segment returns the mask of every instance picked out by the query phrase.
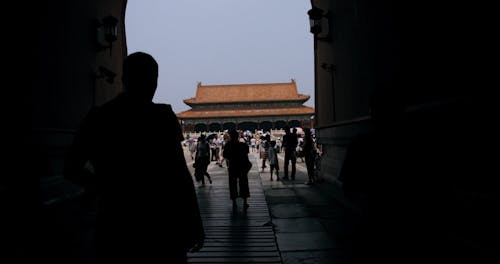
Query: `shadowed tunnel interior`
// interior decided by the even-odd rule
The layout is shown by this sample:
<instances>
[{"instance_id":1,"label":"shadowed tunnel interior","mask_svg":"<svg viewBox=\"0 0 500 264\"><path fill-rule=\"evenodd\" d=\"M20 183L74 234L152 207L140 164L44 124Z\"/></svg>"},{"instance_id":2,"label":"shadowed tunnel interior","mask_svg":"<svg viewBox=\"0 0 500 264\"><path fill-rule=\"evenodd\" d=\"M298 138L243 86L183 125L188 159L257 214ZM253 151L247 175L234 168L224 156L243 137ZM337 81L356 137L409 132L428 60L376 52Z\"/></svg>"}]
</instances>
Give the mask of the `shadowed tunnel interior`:
<instances>
[{"instance_id":1,"label":"shadowed tunnel interior","mask_svg":"<svg viewBox=\"0 0 500 264\"><path fill-rule=\"evenodd\" d=\"M496 100L485 91L491 90L494 74L489 65L494 53L492 7L473 2L455 3L381 1L311 0L311 6L323 10L323 32L315 36L310 51L315 57L315 126L317 141L323 148L320 174L326 183L310 187L297 183L268 183L268 174L253 171L251 186L262 196L252 201L257 206L255 231L260 233L256 237L271 247L270 260L289 264L303 257L300 253L327 262L339 251L327 248L298 249L286 242L299 240L292 232L279 233L296 218L306 217L310 223L321 223L327 234L341 240L344 263L365 263L376 260L402 263L428 261L485 263L498 260L498 217L495 210L498 201L494 143L498 136L494 129ZM55 263L95 263L92 246L96 204L83 195L85 190L63 178L64 161L79 124L92 107L102 105L122 92L122 63L127 54L125 20L126 0L56 1L23 5L9 4L6 10L19 12L28 28L7 20L5 59L7 78L15 82L5 88L16 105L7 107L7 172L0 182L2 213L1 236L6 252L20 263L33 260ZM223 205L214 209L226 220L205 228L207 233L239 236L240 241L248 240L246 229L232 225ZM108 16L116 18L116 34L96 40L97 28L104 25ZM227 191L223 189L224 170L213 173L220 173L220 184L215 190L197 189L199 204L211 202L204 195ZM331 219L340 214L350 216L337 223ZM204 218L211 213L208 208L199 208ZM235 121L222 124L223 128L233 128ZM257 155L254 159L254 169L260 164ZM216 249L217 238L208 242ZM208 258L215 253L199 253ZM259 124L242 124L251 128ZM201 125L194 129L207 130Z\"/></svg>"}]
</instances>

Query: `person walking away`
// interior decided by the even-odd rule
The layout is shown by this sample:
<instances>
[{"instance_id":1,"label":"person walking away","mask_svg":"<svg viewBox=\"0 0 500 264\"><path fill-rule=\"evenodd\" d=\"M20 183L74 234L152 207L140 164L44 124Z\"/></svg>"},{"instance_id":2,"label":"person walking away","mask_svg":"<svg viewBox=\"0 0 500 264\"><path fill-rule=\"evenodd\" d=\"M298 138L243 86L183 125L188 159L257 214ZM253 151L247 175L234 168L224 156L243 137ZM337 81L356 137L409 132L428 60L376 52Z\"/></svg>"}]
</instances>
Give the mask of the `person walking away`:
<instances>
[{"instance_id":1,"label":"person walking away","mask_svg":"<svg viewBox=\"0 0 500 264\"><path fill-rule=\"evenodd\" d=\"M189 142L188 146L190 153L191 159L194 160L196 149L197 144L192 137L190 140L189 138Z\"/></svg>"},{"instance_id":2,"label":"person walking away","mask_svg":"<svg viewBox=\"0 0 500 264\"><path fill-rule=\"evenodd\" d=\"M210 152L211 153L210 162L213 161L218 161L218 150L216 142L216 137L218 136L214 136L209 140Z\"/></svg>"},{"instance_id":3,"label":"person walking away","mask_svg":"<svg viewBox=\"0 0 500 264\"><path fill-rule=\"evenodd\" d=\"M186 252L190 249L200 250L205 236L192 178L187 167L181 143L184 138L177 118L170 105L153 103L152 100L157 87L158 65L151 55L141 52L137 52L127 56L123 63L122 82L124 86L124 92L105 104L95 107L86 115L77 131L65 161L64 175L68 180L80 185L86 190L90 189L95 190L97 204L96 229L96 257L98 263L187 263ZM92 177L84 173L87 167L91 167L93 172Z\"/></svg>"},{"instance_id":4,"label":"person walking away","mask_svg":"<svg viewBox=\"0 0 500 264\"><path fill-rule=\"evenodd\" d=\"M279 164L277 150L276 141L271 141L270 144L269 151L268 149L269 155L268 155L270 167L270 181L273 181L273 171L276 171L276 180L279 181Z\"/></svg>"},{"instance_id":5,"label":"person walking away","mask_svg":"<svg viewBox=\"0 0 500 264\"><path fill-rule=\"evenodd\" d=\"M288 174L288 168L290 161L291 163L292 170L291 173L291 179L295 181L296 169L296 150L298 142L296 131L297 131L296 128L293 128L293 132L290 131L290 127L286 126L285 129L285 133L286 133L283 138L283 146L285 149L284 172L284 174L285 174L283 179L287 180L289 179Z\"/></svg>"},{"instance_id":6,"label":"person walking away","mask_svg":"<svg viewBox=\"0 0 500 264\"><path fill-rule=\"evenodd\" d=\"M256 150L256 141L255 137L253 137L250 139L251 151L251 152L255 152Z\"/></svg>"},{"instance_id":7,"label":"person walking away","mask_svg":"<svg viewBox=\"0 0 500 264\"><path fill-rule=\"evenodd\" d=\"M233 210L237 209L236 199L238 196L244 199L244 209L246 210L249 206L246 199L250 197L248 181L248 169L247 165L249 162L248 156L249 148L247 144L239 141L239 133L235 130L231 130L229 133L230 141L224 146L223 156L228 162L229 185L230 193L230 198L233 203ZM238 184L239 186L239 196L238 193Z\"/></svg>"},{"instance_id":8,"label":"person walking away","mask_svg":"<svg viewBox=\"0 0 500 264\"><path fill-rule=\"evenodd\" d=\"M195 177L197 181L201 181L203 186L204 184L205 186L205 176L207 177L210 183L212 185L212 181L210 176L207 171L208 166L210 163L210 148L209 144L206 140L206 136L202 133L198 139L198 141L195 162Z\"/></svg>"},{"instance_id":9,"label":"person walking away","mask_svg":"<svg viewBox=\"0 0 500 264\"><path fill-rule=\"evenodd\" d=\"M268 160L269 149L270 145L269 140L270 142L270 134L269 136L268 134L263 137L262 145L261 143L260 157L262 160L262 167L261 165L262 173L266 167L266 160Z\"/></svg>"},{"instance_id":10,"label":"person walking away","mask_svg":"<svg viewBox=\"0 0 500 264\"><path fill-rule=\"evenodd\" d=\"M222 134L218 136L216 140L217 150L217 160L216 164L220 167L223 167L222 162L223 162L222 149L223 151L224 138L223 134Z\"/></svg>"},{"instance_id":11,"label":"person walking away","mask_svg":"<svg viewBox=\"0 0 500 264\"><path fill-rule=\"evenodd\" d=\"M303 152L306 164L307 171L308 177L308 181L305 183L309 185L315 182L316 182L316 178L314 168L315 160L314 147L314 143L312 138L310 129L305 129L305 135L303 141Z\"/></svg>"}]
</instances>

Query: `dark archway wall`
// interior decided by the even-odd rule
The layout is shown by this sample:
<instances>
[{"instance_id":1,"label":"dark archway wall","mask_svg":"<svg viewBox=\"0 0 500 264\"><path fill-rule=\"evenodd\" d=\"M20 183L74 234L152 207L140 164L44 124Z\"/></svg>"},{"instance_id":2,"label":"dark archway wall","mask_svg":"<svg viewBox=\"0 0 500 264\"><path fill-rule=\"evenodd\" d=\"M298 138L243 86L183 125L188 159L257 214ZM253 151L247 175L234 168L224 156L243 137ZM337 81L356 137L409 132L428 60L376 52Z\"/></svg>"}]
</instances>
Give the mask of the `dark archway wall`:
<instances>
[{"instance_id":1,"label":"dark archway wall","mask_svg":"<svg viewBox=\"0 0 500 264\"><path fill-rule=\"evenodd\" d=\"M315 120L319 140L325 147L325 158L329 160L323 168L326 177L335 181L338 176L349 139L358 134L367 132L371 125L370 107L389 109L385 113L403 118L408 124L407 131L412 133L407 137L421 140L419 133L425 136L427 143L434 141L433 135L427 133L437 124L448 123L447 127L439 125L442 134L456 135L456 140L468 137L467 128L473 135L477 130L468 125L466 129L458 129L461 125L459 120L473 120L484 117L488 114L480 109L488 105L479 103L480 93L487 75L478 71L486 64L489 41L479 41L479 33L488 25L478 20L465 20L458 14L465 13L475 14L467 9L478 10L484 7L469 7L464 4L425 3L434 6L429 9L426 5L392 0L377 1L313 0L313 4L331 14L331 37L329 41L315 40L315 71L316 109ZM333 74L323 69L322 64L334 65L336 70ZM479 68L469 67L462 65L477 65ZM421 155L426 156L425 149ZM471 27L468 23L476 25Z\"/></svg>"},{"instance_id":2,"label":"dark archway wall","mask_svg":"<svg viewBox=\"0 0 500 264\"><path fill-rule=\"evenodd\" d=\"M124 23L124 18L126 1L106 0L102 1L98 0L91 1L81 0L69 1L57 0L55 1L46 1L45 6L39 12L43 12L40 24L40 80L33 92L36 98L34 126L38 128L50 128L71 129L75 128L80 119L90 108L94 103L98 105L108 101L121 91L121 62L127 53ZM118 19L118 40L114 43L111 55L109 49L100 51L96 49L94 40L95 34L92 24L95 19L101 19L108 15L112 15ZM101 79L95 80L95 94L94 90L94 79L91 75L98 70L99 65L105 67L118 74L112 85Z\"/></svg>"},{"instance_id":3,"label":"dark archway wall","mask_svg":"<svg viewBox=\"0 0 500 264\"><path fill-rule=\"evenodd\" d=\"M54 174L59 174L61 170L63 154L67 146L71 143L74 131L84 116L92 106L102 104L117 95L121 90L121 65L124 58L127 54L125 30L124 25L126 0L77 0L73 1L55 0L38 3L38 19L33 22L39 30L35 43L38 62L37 72L38 78L34 79L31 91L32 98L31 107L31 119L32 143L42 149L49 157ZM113 44L111 55L109 49L103 50L98 50L95 42L96 29L92 26L95 20L99 20L110 14L118 19L118 39ZM104 78L95 78L94 74L99 74L98 67L104 67L117 74L112 83L106 82Z\"/></svg>"},{"instance_id":4,"label":"dark archway wall","mask_svg":"<svg viewBox=\"0 0 500 264\"><path fill-rule=\"evenodd\" d=\"M493 43L494 24L490 20L497 15L489 13L492 6L467 2L444 3L432 1L311 0L314 5L332 14L332 41L315 40L316 111L315 118L318 141L323 147L320 175L332 182L343 184L339 179L348 146L357 135L371 132L375 127L380 132L374 140L379 145L373 158L388 157L379 165L386 170L398 169L397 182L384 181L382 187L390 191L405 189L405 198L391 197L390 203L401 204L423 222L410 222L409 226L418 226L416 233L430 235L435 245L426 245L425 249L441 253L454 252L445 257L455 260L471 259L475 262L485 262L485 258L496 255L489 232L495 228L492 215L493 205L499 202L494 189L497 173L484 173L488 170L497 171L485 149L497 140L492 128L497 117L493 115L495 102L483 91L498 81L488 65L497 48ZM369 112L371 106L375 109L385 109L380 116L386 122L378 122ZM332 84L332 75L321 67L323 63L335 65L336 69ZM438 234L443 230L449 232L446 238ZM390 154L391 145L399 152ZM419 256L425 256L429 252L419 251ZM401 160L395 164L394 158ZM359 175L366 178L372 175Z\"/></svg>"},{"instance_id":5,"label":"dark archway wall","mask_svg":"<svg viewBox=\"0 0 500 264\"><path fill-rule=\"evenodd\" d=\"M75 129L92 106L104 103L121 91L121 64L127 53L124 20L126 0L43 0L30 2L10 1L3 4L2 43L6 45L2 53L3 71L3 91L13 92L2 98L13 106L2 112L9 114L9 120L3 123L12 136L6 137L13 147L9 148L7 172L0 182L2 198L3 221L0 227L2 231L2 244L9 244L5 251L15 256L6 255L5 259L15 259L21 263L30 263L38 261L49 263L62 263L70 259L88 259L79 248L87 248L82 244L79 224L81 220L78 199L81 190L62 179L62 168L67 149L72 142ZM95 50L93 21L111 14L118 19L118 39L113 45L112 53ZM94 83L92 76L100 65L116 73L113 85L107 83L101 78Z\"/></svg>"},{"instance_id":6,"label":"dark archway wall","mask_svg":"<svg viewBox=\"0 0 500 264\"><path fill-rule=\"evenodd\" d=\"M421 3L390 0L378 1L312 0L311 3L331 14L331 37L329 41L315 40L315 88L316 108L315 119L319 140L325 147L325 159L329 160L323 168L326 177L334 181L337 179L350 138L368 131L371 126L370 107L385 108L387 116L398 117L404 120L409 140L427 142L419 145L422 157L430 157L424 147L432 148L431 143L437 141L431 130L442 136L440 140L461 142L463 138L480 137L485 139L479 131L487 130L491 114L491 104L481 93L490 77L487 65L492 51L488 31L487 14L481 15L488 7L477 5L437 3L426 1ZM333 75L322 67L323 64L334 65L336 69ZM443 148L441 153L446 156L454 154ZM463 19L461 14L468 14L472 19ZM477 125L461 123L471 121Z\"/></svg>"},{"instance_id":7,"label":"dark archway wall","mask_svg":"<svg viewBox=\"0 0 500 264\"><path fill-rule=\"evenodd\" d=\"M326 178L336 182L350 138L368 131L370 127L370 97L376 86L383 87L391 82L388 77L394 69L399 50L392 48L399 43L390 33L390 20L394 15L389 7L391 1L374 2L370 1L313 0L314 5L330 13L329 34L322 34L321 37L330 37L329 41L315 39L316 111L315 119L319 142L323 145L324 154L323 159L328 161L322 163L322 175ZM329 72L322 67L323 64L332 65L336 68L334 72Z\"/></svg>"}]
</instances>

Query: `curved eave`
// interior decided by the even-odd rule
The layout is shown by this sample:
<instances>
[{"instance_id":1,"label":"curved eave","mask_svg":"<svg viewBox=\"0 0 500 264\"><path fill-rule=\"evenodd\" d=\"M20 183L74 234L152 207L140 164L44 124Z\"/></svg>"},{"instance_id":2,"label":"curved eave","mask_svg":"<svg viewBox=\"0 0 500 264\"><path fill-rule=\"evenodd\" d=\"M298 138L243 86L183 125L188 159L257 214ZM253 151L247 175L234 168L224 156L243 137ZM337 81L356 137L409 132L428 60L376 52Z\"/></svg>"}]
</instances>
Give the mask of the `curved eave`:
<instances>
[{"instance_id":1,"label":"curved eave","mask_svg":"<svg viewBox=\"0 0 500 264\"><path fill-rule=\"evenodd\" d=\"M263 100L257 101L251 100L229 101L219 102L221 101L198 101L190 99L188 99L184 100L184 103L192 107L194 106L192 105L206 105L219 104L217 105L224 104L224 105L231 104L236 104L257 103L270 103L274 102L278 103L283 102L299 102L303 103L310 99L310 96L302 96L304 97L289 99L283 99L275 100L277 99L267 100Z\"/></svg>"},{"instance_id":2,"label":"curved eave","mask_svg":"<svg viewBox=\"0 0 500 264\"><path fill-rule=\"evenodd\" d=\"M194 105L196 105L195 98L191 98L187 99L184 99L183 102L187 105L191 107Z\"/></svg>"},{"instance_id":3,"label":"curved eave","mask_svg":"<svg viewBox=\"0 0 500 264\"><path fill-rule=\"evenodd\" d=\"M177 117L181 119L192 119L215 118L224 118L247 117L277 116L290 115L313 115L315 110L311 107L303 106L298 108L280 108L258 109L229 110L209 110L205 111L195 110L188 110L177 114Z\"/></svg>"}]
</instances>

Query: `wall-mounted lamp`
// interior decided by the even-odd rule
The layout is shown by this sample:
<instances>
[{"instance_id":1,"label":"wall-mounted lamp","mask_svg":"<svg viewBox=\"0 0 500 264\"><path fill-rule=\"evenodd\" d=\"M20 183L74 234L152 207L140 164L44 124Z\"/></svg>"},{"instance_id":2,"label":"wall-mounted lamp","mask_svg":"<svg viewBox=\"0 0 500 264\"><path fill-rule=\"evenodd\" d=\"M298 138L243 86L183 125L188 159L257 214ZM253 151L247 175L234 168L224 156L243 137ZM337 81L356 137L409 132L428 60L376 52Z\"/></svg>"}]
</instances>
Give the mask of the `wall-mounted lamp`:
<instances>
[{"instance_id":1,"label":"wall-mounted lamp","mask_svg":"<svg viewBox=\"0 0 500 264\"><path fill-rule=\"evenodd\" d=\"M98 71L98 72L93 74L93 78L96 79L104 78L108 83L113 84L114 82L114 78L115 78L117 74L110 70L102 66L99 66Z\"/></svg>"},{"instance_id":2,"label":"wall-mounted lamp","mask_svg":"<svg viewBox=\"0 0 500 264\"><path fill-rule=\"evenodd\" d=\"M331 40L330 17L330 12L326 12L326 13L321 9L314 6L308 12L309 17L310 21L310 32L315 36L317 40L324 40L329 41ZM323 26L323 19L326 19L326 23L327 27L326 30ZM322 32L324 36L326 31L326 36L323 37L319 36Z\"/></svg>"},{"instance_id":3,"label":"wall-mounted lamp","mask_svg":"<svg viewBox=\"0 0 500 264\"><path fill-rule=\"evenodd\" d=\"M101 21L97 20L95 22L96 38L97 50L101 50L110 49L110 54L111 56L112 43L117 40L117 29L118 19L112 16L106 16Z\"/></svg>"}]
</instances>

